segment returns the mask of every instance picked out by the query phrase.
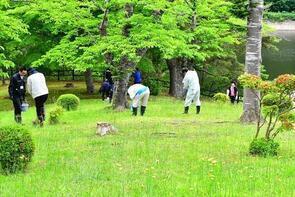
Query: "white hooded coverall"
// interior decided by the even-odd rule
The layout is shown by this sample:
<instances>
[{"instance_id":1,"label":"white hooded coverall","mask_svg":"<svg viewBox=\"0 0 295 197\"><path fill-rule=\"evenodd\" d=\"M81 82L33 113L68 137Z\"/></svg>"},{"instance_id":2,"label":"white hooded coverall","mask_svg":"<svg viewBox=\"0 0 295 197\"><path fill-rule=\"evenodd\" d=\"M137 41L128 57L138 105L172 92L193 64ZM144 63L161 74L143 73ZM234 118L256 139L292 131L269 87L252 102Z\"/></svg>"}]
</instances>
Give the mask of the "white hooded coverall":
<instances>
[{"instance_id":1,"label":"white hooded coverall","mask_svg":"<svg viewBox=\"0 0 295 197\"><path fill-rule=\"evenodd\" d=\"M185 76L183 80L183 88L188 91L187 92L185 102L185 107L189 107L192 103L194 100L196 104L196 106L201 106L200 97L200 87L198 75L196 71L188 71Z\"/></svg>"},{"instance_id":2,"label":"white hooded coverall","mask_svg":"<svg viewBox=\"0 0 295 197\"><path fill-rule=\"evenodd\" d=\"M150 93L150 91L148 87L141 84L135 84L130 87L129 86L128 93L129 95L132 100L132 107L136 108L138 107L140 102L141 102L141 106L142 106L146 107L147 105Z\"/></svg>"}]
</instances>

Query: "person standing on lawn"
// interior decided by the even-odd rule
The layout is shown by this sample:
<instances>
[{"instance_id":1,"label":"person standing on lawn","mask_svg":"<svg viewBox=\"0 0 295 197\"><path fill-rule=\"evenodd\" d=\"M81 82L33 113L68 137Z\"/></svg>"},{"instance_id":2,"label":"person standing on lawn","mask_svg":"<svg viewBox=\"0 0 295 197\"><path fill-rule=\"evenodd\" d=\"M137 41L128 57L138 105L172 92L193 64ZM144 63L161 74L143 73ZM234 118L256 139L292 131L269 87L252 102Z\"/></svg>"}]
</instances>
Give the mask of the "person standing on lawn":
<instances>
[{"instance_id":1,"label":"person standing on lawn","mask_svg":"<svg viewBox=\"0 0 295 197\"><path fill-rule=\"evenodd\" d=\"M23 78L27 75L27 71L25 67L20 67L18 73L14 74L10 80L10 82L8 90L10 98L13 102L14 110L14 117L16 122L21 124L22 123L21 108L22 103L25 101L26 88L25 85L25 78Z\"/></svg>"},{"instance_id":2,"label":"person standing on lawn","mask_svg":"<svg viewBox=\"0 0 295 197\"><path fill-rule=\"evenodd\" d=\"M232 80L231 85L227 90L227 94L229 97L232 104L236 103L235 102L235 100L238 104L238 94L239 96L238 91L238 89L235 82L233 81Z\"/></svg>"},{"instance_id":3,"label":"person standing on lawn","mask_svg":"<svg viewBox=\"0 0 295 197\"><path fill-rule=\"evenodd\" d=\"M184 114L188 114L189 108L193 101L196 103L196 113L199 114L200 112L201 107L200 96L200 89L199 78L197 72L193 69L184 68L182 71L185 76L183 80L183 88L186 93L186 95L184 107Z\"/></svg>"},{"instance_id":4,"label":"person standing on lawn","mask_svg":"<svg viewBox=\"0 0 295 197\"><path fill-rule=\"evenodd\" d=\"M33 68L29 68L28 71L29 76L27 80L27 89L29 93L33 98L35 102L37 118L39 120L32 122L35 124L40 124L42 127L45 120L45 103L48 97L48 89L47 87L45 78L43 74L37 71Z\"/></svg>"},{"instance_id":5,"label":"person standing on lawn","mask_svg":"<svg viewBox=\"0 0 295 197\"><path fill-rule=\"evenodd\" d=\"M128 88L128 93L132 101L132 114L133 116L137 116L137 110L140 105L141 109L140 107L141 116L143 116L146 110L147 104L148 104L148 100L150 95L150 91L148 87L141 84L135 84Z\"/></svg>"},{"instance_id":6,"label":"person standing on lawn","mask_svg":"<svg viewBox=\"0 0 295 197\"><path fill-rule=\"evenodd\" d=\"M100 92L102 96L102 100L104 101L107 97L107 101L108 99L110 104L112 101L112 86L108 80L106 79L103 83L99 91Z\"/></svg>"}]
</instances>

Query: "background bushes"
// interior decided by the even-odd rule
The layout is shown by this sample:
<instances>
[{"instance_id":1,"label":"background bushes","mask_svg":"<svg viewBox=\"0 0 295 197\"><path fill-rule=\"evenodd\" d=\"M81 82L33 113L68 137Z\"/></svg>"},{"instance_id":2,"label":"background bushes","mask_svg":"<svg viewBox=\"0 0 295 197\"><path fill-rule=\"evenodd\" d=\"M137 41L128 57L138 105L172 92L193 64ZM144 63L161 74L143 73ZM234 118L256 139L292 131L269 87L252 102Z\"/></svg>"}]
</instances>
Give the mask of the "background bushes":
<instances>
[{"instance_id":1,"label":"background bushes","mask_svg":"<svg viewBox=\"0 0 295 197\"><path fill-rule=\"evenodd\" d=\"M10 127L0 127L0 164L1 168L4 173L13 173L19 171L23 171L27 166L27 165L31 160L34 153L35 148L30 134L25 128L18 126L12 126L14 127L8 126Z\"/></svg>"}]
</instances>

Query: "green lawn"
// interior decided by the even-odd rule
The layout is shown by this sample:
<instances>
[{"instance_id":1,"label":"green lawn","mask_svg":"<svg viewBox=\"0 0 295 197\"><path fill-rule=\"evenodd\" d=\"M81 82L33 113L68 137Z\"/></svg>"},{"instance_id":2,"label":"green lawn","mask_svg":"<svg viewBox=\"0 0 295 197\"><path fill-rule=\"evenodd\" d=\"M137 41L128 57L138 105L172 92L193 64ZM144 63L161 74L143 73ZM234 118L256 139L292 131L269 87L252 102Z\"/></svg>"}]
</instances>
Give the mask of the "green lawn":
<instances>
[{"instance_id":1,"label":"green lawn","mask_svg":"<svg viewBox=\"0 0 295 197\"><path fill-rule=\"evenodd\" d=\"M175 100L167 97L152 97L145 117L132 117L130 111L118 113L112 111L107 103L94 99L82 100L79 110L74 112L66 112L62 118L62 124L56 126L46 125L42 128L34 128L30 122L35 118L34 107L24 114L25 126L31 130L36 147L35 155L26 172L8 176L0 176L0 196L144 196L287 196L295 196L295 135L291 133L284 133L278 139L281 145L278 157L270 158L264 158L252 157L247 154L249 144L254 134L255 126L241 125L238 121L243 106L220 105L210 102L203 102L202 113L196 116L192 108L189 115L183 115L182 101ZM118 134L103 137L95 136L96 124L100 121L110 122L120 130ZM12 111L1 111L0 116L0 126L13 124L13 116ZM48 105L46 111L50 111L53 105Z\"/></svg>"}]
</instances>

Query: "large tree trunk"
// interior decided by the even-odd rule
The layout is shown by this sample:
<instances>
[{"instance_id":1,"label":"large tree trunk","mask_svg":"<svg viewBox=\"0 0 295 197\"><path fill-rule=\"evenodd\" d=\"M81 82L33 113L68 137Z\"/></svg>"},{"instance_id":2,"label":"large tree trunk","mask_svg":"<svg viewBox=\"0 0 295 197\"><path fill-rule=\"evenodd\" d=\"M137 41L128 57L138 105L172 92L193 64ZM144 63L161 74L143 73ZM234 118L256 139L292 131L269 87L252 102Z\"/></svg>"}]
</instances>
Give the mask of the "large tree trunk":
<instances>
[{"instance_id":1,"label":"large tree trunk","mask_svg":"<svg viewBox=\"0 0 295 197\"><path fill-rule=\"evenodd\" d=\"M182 64L180 64L179 58L174 58L176 59L168 60L167 62L169 70L170 77L170 81L169 94L177 98L181 98L183 94L183 86L182 81L183 77L182 72Z\"/></svg>"},{"instance_id":2,"label":"large tree trunk","mask_svg":"<svg viewBox=\"0 0 295 197\"><path fill-rule=\"evenodd\" d=\"M92 73L92 71L89 67L85 72L85 80L87 89L87 93L89 94L93 94L95 91L94 81Z\"/></svg>"},{"instance_id":3,"label":"large tree trunk","mask_svg":"<svg viewBox=\"0 0 295 197\"><path fill-rule=\"evenodd\" d=\"M115 82L114 96L113 101L113 109L117 110L118 111L122 111L127 108L128 108L127 92L128 88L128 84L130 76L131 75L127 74L122 78L120 79Z\"/></svg>"},{"instance_id":4,"label":"large tree trunk","mask_svg":"<svg viewBox=\"0 0 295 197\"><path fill-rule=\"evenodd\" d=\"M182 72L182 68L189 66L189 61L185 58L173 58L175 59L167 60L168 68L169 68L170 80L169 94L174 97L179 98L181 98L183 95L183 86L182 81L184 76L183 76Z\"/></svg>"},{"instance_id":5,"label":"large tree trunk","mask_svg":"<svg viewBox=\"0 0 295 197\"><path fill-rule=\"evenodd\" d=\"M128 85L129 80L130 76L129 72L132 67L134 70L135 64L127 59L129 58L127 57L122 57L120 61L120 64L118 69L119 73L119 78L116 80L115 85L113 100L113 108L116 110L121 111L128 107L127 95ZM125 5L125 16L126 18L130 18L133 14L134 10L133 5L132 3L128 3L126 4ZM122 31L122 35L126 37L129 37L130 29L133 27L128 23L126 23L123 27Z\"/></svg>"},{"instance_id":6,"label":"large tree trunk","mask_svg":"<svg viewBox=\"0 0 295 197\"><path fill-rule=\"evenodd\" d=\"M260 67L262 60L261 56L262 36L262 23L264 4L263 0L250 0L249 5L248 28L246 54L245 69L246 73L255 75L260 76ZM257 121L260 115L259 110L260 112L259 105L259 96L260 96L259 92L245 88L244 93L244 106L243 104L244 111L241 117L241 121L244 123L251 123Z\"/></svg>"},{"instance_id":7,"label":"large tree trunk","mask_svg":"<svg viewBox=\"0 0 295 197\"><path fill-rule=\"evenodd\" d=\"M128 108L127 93L128 88L128 84L130 76L129 72L130 68L134 68L134 63L130 62L127 57L123 57L120 62L119 73L119 78L116 80L115 85L113 100L113 109L120 111L125 110L123 109Z\"/></svg>"}]
</instances>

